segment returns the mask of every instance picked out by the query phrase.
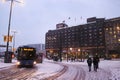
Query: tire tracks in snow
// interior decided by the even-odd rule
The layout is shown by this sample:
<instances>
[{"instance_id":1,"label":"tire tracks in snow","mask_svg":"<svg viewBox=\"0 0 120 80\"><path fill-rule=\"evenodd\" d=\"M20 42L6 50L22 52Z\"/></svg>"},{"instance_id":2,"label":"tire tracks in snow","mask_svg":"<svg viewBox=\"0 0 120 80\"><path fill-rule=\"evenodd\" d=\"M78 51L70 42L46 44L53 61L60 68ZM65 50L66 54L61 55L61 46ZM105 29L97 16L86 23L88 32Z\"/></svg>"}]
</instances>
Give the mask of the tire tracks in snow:
<instances>
[{"instance_id":1,"label":"tire tracks in snow","mask_svg":"<svg viewBox=\"0 0 120 80\"><path fill-rule=\"evenodd\" d=\"M79 65L69 65L71 64L67 65L69 64L63 64L67 66L68 66L68 70L62 75L60 76L56 79L54 80L85 80L85 72L83 68Z\"/></svg>"},{"instance_id":2,"label":"tire tracks in snow","mask_svg":"<svg viewBox=\"0 0 120 80\"><path fill-rule=\"evenodd\" d=\"M53 63L58 64L64 68L62 69L56 74L46 78L40 80L55 80L63 74L68 70L68 66L64 65L60 63L55 62Z\"/></svg>"},{"instance_id":3,"label":"tire tracks in snow","mask_svg":"<svg viewBox=\"0 0 120 80\"><path fill-rule=\"evenodd\" d=\"M28 76L29 78L31 74L32 75L35 71L36 73L37 68L36 67L34 68L18 68L15 66L11 66L11 67L6 69L0 70L0 80L24 80L28 78Z\"/></svg>"}]
</instances>

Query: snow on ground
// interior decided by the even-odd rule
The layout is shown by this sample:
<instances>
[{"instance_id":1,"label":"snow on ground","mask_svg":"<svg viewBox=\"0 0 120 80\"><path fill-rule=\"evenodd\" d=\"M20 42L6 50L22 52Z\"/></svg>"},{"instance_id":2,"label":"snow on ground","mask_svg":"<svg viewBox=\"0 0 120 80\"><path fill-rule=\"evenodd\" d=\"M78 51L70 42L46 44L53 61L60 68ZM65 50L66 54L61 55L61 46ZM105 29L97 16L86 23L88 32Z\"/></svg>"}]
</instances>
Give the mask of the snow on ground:
<instances>
[{"instance_id":1,"label":"snow on ground","mask_svg":"<svg viewBox=\"0 0 120 80\"><path fill-rule=\"evenodd\" d=\"M12 63L4 63L4 58L0 58L0 69L7 67L9 67L13 65L15 65L16 61L17 60L12 60Z\"/></svg>"},{"instance_id":2,"label":"snow on ground","mask_svg":"<svg viewBox=\"0 0 120 80\"><path fill-rule=\"evenodd\" d=\"M92 66L92 71L90 72L89 73L88 68L86 60L83 62L71 62L63 61L62 63L66 64L77 65L81 66L84 70L86 74L86 80L120 80L120 60L101 60L99 64L99 68L97 72L94 71ZM55 74L59 72L58 71L62 69L62 67L60 65L56 64L54 64L50 63L55 61L52 61L44 59L43 63L41 64L42 63L35 65L38 67L38 71L31 76L32 77L27 80L39 80L45 77L47 77ZM4 67L8 67L14 65L15 65L16 60L13 60L12 63L4 63L4 60L2 59L0 59L0 69L2 69Z\"/></svg>"},{"instance_id":3,"label":"snow on ground","mask_svg":"<svg viewBox=\"0 0 120 80\"><path fill-rule=\"evenodd\" d=\"M33 74L31 78L28 78L28 80L39 80L45 78L46 78L53 75L58 73L63 67L57 64L50 63L55 61L50 61L45 59L41 65L41 63L36 65L38 67L38 71L34 74Z\"/></svg>"},{"instance_id":4,"label":"snow on ground","mask_svg":"<svg viewBox=\"0 0 120 80\"><path fill-rule=\"evenodd\" d=\"M103 61L100 63L100 67L107 71L111 72L111 75L110 79L115 80L120 80L120 61L116 61L112 60L113 61L107 60L109 61Z\"/></svg>"},{"instance_id":5,"label":"snow on ground","mask_svg":"<svg viewBox=\"0 0 120 80\"><path fill-rule=\"evenodd\" d=\"M96 73L93 69L93 65L92 67L92 71L90 72L89 73L88 68L86 60L83 62L63 62L66 64L76 65L80 65L84 70L86 73L86 80L120 80L120 60L104 60L102 59L99 64L99 68L97 72Z\"/></svg>"}]
</instances>

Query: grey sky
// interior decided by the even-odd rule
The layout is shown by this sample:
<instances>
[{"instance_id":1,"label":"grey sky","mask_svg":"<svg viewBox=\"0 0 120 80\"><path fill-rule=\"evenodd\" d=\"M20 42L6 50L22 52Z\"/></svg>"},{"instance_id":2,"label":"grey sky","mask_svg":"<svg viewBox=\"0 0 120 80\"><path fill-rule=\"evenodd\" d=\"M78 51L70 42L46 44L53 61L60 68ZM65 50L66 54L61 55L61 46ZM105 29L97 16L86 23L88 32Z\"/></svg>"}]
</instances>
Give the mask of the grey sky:
<instances>
[{"instance_id":1,"label":"grey sky","mask_svg":"<svg viewBox=\"0 0 120 80\"><path fill-rule=\"evenodd\" d=\"M56 24L61 22L64 20L70 26L86 23L86 19L90 17L98 17L107 18L120 17L120 13L119 9L120 5L120 0L24 0L25 4L22 8L19 3L14 3L12 15L11 28L11 30L15 30L19 33L16 33L16 46L28 44L45 43L45 34L48 30L52 30L56 28ZM4 3L0 2L0 44L6 44L3 40L3 35L6 35L7 33L8 26L9 10L10 4L8 1ZM71 19L68 20L69 16ZM9 44L12 45L12 43Z\"/></svg>"}]
</instances>

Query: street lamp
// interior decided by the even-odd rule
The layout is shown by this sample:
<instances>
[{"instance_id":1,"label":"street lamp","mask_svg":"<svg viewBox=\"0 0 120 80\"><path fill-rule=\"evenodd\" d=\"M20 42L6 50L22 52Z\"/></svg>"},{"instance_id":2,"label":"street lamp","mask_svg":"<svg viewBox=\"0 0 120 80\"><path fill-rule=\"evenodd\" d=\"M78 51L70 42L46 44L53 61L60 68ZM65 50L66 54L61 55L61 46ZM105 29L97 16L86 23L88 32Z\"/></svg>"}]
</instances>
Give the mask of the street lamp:
<instances>
[{"instance_id":1,"label":"street lamp","mask_svg":"<svg viewBox=\"0 0 120 80\"><path fill-rule=\"evenodd\" d=\"M80 49L78 49L77 60L78 62L78 54L80 54Z\"/></svg>"},{"instance_id":2,"label":"street lamp","mask_svg":"<svg viewBox=\"0 0 120 80\"><path fill-rule=\"evenodd\" d=\"M11 55L7 55L10 53L8 53L9 41L10 32L11 20L12 13L13 3L14 1L20 3L22 2L15 0L7 0L5 1L10 1L11 3L10 4L10 8L9 19L8 28L8 32L7 37L8 35L7 46L5 56L4 61L5 59L5 63L10 61L7 60L9 60L9 56Z\"/></svg>"},{"instance_id":3,"label":"street lamp","mask_svg":"<svg viewBox=\"0 0 120 80\"><path fill-rule=\"evenodd\" d=\"M59 53L60 62L62 62L62 33L60 31L60 40L59 45L60 43L59 50L60 50Z\"/></svg>"},{"instance_id":4,"label":"street lamp","mask_svg":"<svg viewBox=\"0 0 120 80\"><path fill-rule=\"evenodd\" d=\"M70 56L71 54L73 58L72 52L72 49L74 48L70 48Z\"/></svg>"},{"instance_id":5,"label":"street lamp","mask_svg":"<svg viewBox=\"0 0 120 80\"><path fill-rule=\"evenodd\" d=\"M72 51L72 48L70 48L70 51Z\"/></svg>"},{"instance_id":6,"label":"street lamp","mask_svg":"<svg viewBox=\"0 0 120 80\"><path fill-rule=\"evenodd\" d=\"M8 52L9 42L10 31L11 19L12 12L13 0L11 0L10 11L9 18L8 29L8 33L7 37L8 35L7 45L6 52Z\"/></svg>"},{"instance_id":7,"label":"street lamp","mask_svg":"<svg viewBox=\"0 0 120 80\"><path fill-rule=\"evenodd\" d=\"M15 34L18 32L16 31L10 31L13 32L13 52L15 52Z\"/></svg>"}]
</instances>

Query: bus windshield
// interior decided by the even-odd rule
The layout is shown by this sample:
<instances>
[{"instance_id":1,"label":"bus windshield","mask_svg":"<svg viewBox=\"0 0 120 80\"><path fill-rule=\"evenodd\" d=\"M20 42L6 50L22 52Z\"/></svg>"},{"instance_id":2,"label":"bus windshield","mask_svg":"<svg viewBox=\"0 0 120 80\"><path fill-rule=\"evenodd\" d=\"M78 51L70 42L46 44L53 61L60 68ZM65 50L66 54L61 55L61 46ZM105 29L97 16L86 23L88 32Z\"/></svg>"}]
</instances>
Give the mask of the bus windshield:
<instances>
[{"instance_id":1,"label":"bus windshield","mask_svg":"<svg viewBox=\"0 0 120 80\"><path fill-rule=\"evenodd\" d=\"M18 60L22 60L20 59L25 60L31 60L35 59L36 55L36 50L33 48L19 48L18 51L18 55L17 56Z\"/></svg>"}]
</instances>

